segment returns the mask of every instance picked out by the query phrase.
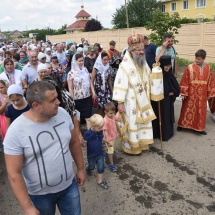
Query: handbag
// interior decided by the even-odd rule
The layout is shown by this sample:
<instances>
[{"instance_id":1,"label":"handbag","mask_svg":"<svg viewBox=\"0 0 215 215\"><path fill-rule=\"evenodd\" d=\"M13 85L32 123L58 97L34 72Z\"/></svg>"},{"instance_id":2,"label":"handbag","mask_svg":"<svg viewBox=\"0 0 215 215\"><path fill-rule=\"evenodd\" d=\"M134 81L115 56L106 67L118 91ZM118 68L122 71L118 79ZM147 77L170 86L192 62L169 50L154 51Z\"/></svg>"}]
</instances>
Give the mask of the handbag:
<instances>
[{"instance_id":1,"label":"handbag","mask_svg":"<svg viewBox=\"0 0 215 215\"><path fill-rule=\"evenodd\" d=\"M97 98L95 99L92 98L92 106L96 108L97 108L98 104L98 99Z\"/></svg>"}]
</instances>

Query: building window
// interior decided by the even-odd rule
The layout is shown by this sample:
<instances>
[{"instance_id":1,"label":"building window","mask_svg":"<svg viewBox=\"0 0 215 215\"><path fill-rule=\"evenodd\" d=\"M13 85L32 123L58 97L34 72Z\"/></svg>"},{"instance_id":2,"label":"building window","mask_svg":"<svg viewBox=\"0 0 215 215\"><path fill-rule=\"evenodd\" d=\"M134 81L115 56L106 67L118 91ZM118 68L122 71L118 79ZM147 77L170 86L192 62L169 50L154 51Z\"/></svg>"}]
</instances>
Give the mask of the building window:
<instances>
[{"instance_id":1,"label":"building window","mask_svg":"<svg viewBox=\"0 0 215 215\"><path fill-rule=\"evenodd\" d=\"M161 12L165 13L165 5L161 5L160 8Z\"/></svg>"},{"instance_id":2,"label":"building window","mask_svg":"<svg viewBox=\"0 0 215 215\"><path fill-rule=\"evenodd\" d=\"M188 10L189 8L189 2L190 1L186 0L184 1L183 2L183 10Z\"/></svg>"},{"instance_id":3,"label":"building window","mask_svg":"<svg viewBox=\"0 0 215 215\"><path fill-rule=\"evenodd\" d=\"M196 6L197 8L206 7L206 0L196 0Z\"/></svg>"},{"instance_id":4,"label":"building window","mask_svg":"<svg viewBox=\"0 0 215 215\"><path fill-rule=\"evenodd\" d=\"M176 12L176 3L171 3L171 12Z\"/></svg>"}]
</instances>

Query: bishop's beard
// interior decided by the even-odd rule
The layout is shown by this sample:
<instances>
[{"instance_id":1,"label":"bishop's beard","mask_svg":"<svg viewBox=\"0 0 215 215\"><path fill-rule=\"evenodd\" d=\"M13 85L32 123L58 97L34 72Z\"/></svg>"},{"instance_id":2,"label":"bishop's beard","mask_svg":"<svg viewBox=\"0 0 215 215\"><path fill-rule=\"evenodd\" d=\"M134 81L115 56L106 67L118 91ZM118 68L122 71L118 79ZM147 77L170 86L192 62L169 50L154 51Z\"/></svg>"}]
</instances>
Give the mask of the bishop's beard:
<instances>
[{"instance_id":1,"label":"bishop's beard","mask_svg":"<svg viewBox=\"0 0 215 215\"><path fill-rule=\"evenodd\" d=\"M138 56L134 53L132 53L132 56L135 63L139 68L141 68L145 67L145 62L146 62L144 53L143 55L140 55Z\"/></svg>"}]
</instances>

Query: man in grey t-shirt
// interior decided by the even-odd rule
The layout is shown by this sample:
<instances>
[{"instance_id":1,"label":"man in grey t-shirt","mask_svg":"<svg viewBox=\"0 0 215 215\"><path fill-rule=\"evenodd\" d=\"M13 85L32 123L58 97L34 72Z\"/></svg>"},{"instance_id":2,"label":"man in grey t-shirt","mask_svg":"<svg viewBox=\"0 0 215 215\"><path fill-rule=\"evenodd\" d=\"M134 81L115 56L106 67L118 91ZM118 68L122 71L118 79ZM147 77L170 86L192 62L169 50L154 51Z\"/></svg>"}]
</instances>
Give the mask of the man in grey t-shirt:
<instances>
[{"instance_id":1,"label":"man in grey t-shirt","mask_svg":"<svg viewBox=\"0 0 215 215\"><path fill-rule=\"evenodd\" d=\"M29 88L26 96L30 109L15 120L8 130L4 142L4 151L8 174L12 189L17 199L24 210L26 215L32 215L45 214L54 215L56 204L62 215L67 214L81 214L80 201L80 195L76 184L83 185L85 180L83 156L81 146L77 135L69 115L65 110L59 107L59 101L57 98L57 93L54 86L47 82L42 81L32 83ZM72 156L77 166L76 180L75 180L72 163Z\"/></svg>"}]
</instances>

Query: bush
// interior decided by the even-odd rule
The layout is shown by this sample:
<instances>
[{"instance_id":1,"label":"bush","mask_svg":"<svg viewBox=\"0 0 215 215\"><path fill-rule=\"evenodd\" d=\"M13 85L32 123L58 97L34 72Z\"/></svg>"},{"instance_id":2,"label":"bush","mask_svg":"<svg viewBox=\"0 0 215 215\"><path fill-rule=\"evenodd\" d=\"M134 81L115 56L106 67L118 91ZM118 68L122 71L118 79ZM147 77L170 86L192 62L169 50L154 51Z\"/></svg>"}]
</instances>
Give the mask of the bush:
<instances>
[{"instance_id":1,"label":"bush","mask_svg":"<svg viewBox=\"0 0 215 215\"><path fill-rule=\"evenodd\" d=\"M215 70L215 63L208 63L211 67L214 72Z\"/></svg>"},{"instance_id":2,"label":"bush","mask_svg":"<svg viewBox=\"0 0 215 215\"><path fill-rule=\"evenodd\" d=\"M184 18L181 19L181 24L195 23L198 23L197 19L193 19L184 17Z\"/></svg>"},{"instance_id":3,"label":"bush","mask_svg":"<svg viewBox=\"0 0 215 215\"><path fill-rule=\"evenodd\" d=\"M183 58L176 57L178 65L182 67L183 66L187 66L192 63L193 63L193 62Z\"/></svg>"},{"instance_id":4,"label":"bush","mask_svg":"<svg viewBox=\"0 0 215 215\"><path fill-rule=\"evenodd\" d=\"M182 67L184 66L188 66L190 64L194 62L192 61L190 61L186 59L178 57L176 57L178 65ZM208 63L211 67L214 72L215 70L215 63Z\"/></svg>"}]
</instances>

